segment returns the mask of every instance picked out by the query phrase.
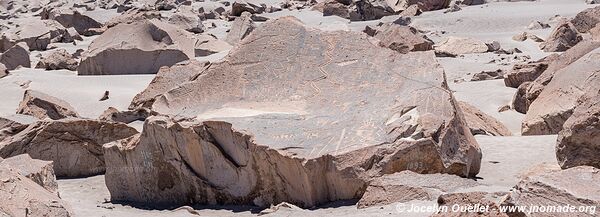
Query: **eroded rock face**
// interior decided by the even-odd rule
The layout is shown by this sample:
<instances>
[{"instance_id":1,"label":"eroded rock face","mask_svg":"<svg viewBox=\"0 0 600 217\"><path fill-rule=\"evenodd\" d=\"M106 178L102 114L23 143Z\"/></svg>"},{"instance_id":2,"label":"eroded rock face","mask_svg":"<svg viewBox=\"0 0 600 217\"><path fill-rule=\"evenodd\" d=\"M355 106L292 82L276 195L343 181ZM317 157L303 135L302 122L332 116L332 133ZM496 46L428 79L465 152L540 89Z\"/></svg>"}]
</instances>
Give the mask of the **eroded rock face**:
<instances>
[{"instance_id":1,"label":"eroded rock face","mask_svg":"<svg viewBox=\"0 0 600 217\"><path fill-rule=\"evenodd\" d=\"M28 19L24 21L19 22L20 27L16 28L12 28L6 31L3 31L0 35L0 52L3 52L20 42L25 42L28 46L30 50L46 50L49 44L53 42L72 42L73 40L66 28L56 21L51 20Z\"/></svg>"},{"instance_id":2,"label":"eroded rock face","mask_svg":"<svg viewBox=\"0 0 600 217\"><path fill-rule=\"evenodd\" d=\"M21 114L30 115L35 117L39 119L45 119L47 118L55 120L62 119L70 117L79 117L79 116L73 107L68 103L62 100L52 96L37 91L31 90L26 90L23 99L19 105L17 112L17 114Z\"/></svg>"},{"instance_id":3,"label":"eroded rock face","mask_svg":"<svg viewBox=\"0 0 600 217\"><path fill-rule=\"evenodd\" d=\"M225 40L227 42L231 45L235 45L240 41L250 34L256 27L254 23L251 18L252 14L248 12L243 12L240 17L235 18L235 19L232 24L231 28Z\"/></svg>"},{"instance_id":4,"label":"eroded rock face","mask_svg":"<svg viewBox=\"0 0 600 217\"><path fill-rule=\"evenodd\" d=\"M211 35L196 35L196 40L194 49L196 58L197 57L204 56L208 56L217 53L229 50L233 47L228 43L224 41L217 39L215 36Z\"/></svg>"},{"instance_id":5,"label":"eroded rock face","mask_svg":"<svg viewBox=\"0 0 600 217\"><path fill-rule=\"evenodd\" d=\"M35 68L42 68L48 70L56 70L65 69L73 71L77 70L78 62L75 57L64 49L59 49L54 51L47 56L41 58L37 64Z\"/></svg>"},{"instance_id":6,"label":"eroded rock face","mask_svg":"<svg viewBox=\"0 0 600 217\"><path fill-rule=\"evenodd\" d=\"M414 200L436 200L441 194L453 192L459 190L474 187L480 185L474 180L462 178L458 176L446 174L420 174L409 171L404 171L397 173L391 174L376 178L370 182L364 194L356 206L359 208L364 208L372 206L378 206L396 203L408 202Z\"/></svg>"},{"instance_id":7,"label":"eroded rock face","mask_svg":"<svg viewBox=\"0 0 600 217\"><path fill-rule=\"evenodd\" d=\"M559 134L556 150L557 159L563 169L585 165L600 168L600 160L598 154L600 150L600 95L598 92L591 92L579 99L579 103L575 109L572 115L568 118Z\"/></svg>"},{"instance_id":8,"label":"eroded rock face","mask_svg":"<svg viewBox=\"0 0 600 217\"><path fill-rule=\"evenodd\" d=\"M415 29L408 26L404 26L392 23L388 23L378 27L374 34L375 38L379 39L379 46L386 47L401 53L407 53L411 51L425 51L433 49L433 42L426 37L421 34Z\"/></svg>"},{"instance_id":9,"label":"eroded rock face","mask_svg":"<svg viewBox=\"0 0 600 217\"><path fill-rule=\"evenodd\" d=\"M120 139L126 138L137 133L136 130L124 124L119 124L93 120L75 119L66 119L54 121L41 121L31 124L25 129L11 137L0 141L0 157L6 158L23 154L29 154L32 158L54 162L54 170L57 177L78 177L95 175L104 173L105 169L104 159L102 151L102 145L106 143Z\"/></svg>"},{"instance_id":10,"label":"eroded rock face","mask_svg":"<svg viewBox=\"0 0 600 217\"><path fill-rule=\"evenodd\" d=\"M557 25L551 34L546 41L539 45L541 49L546 52L560 52L565 51L569 49L584 39L577 31L574 25L567 21L563 21Z\"/></svg>"},{"instance_id":11,"label":"eroded rock face","mask_svg":"<svg viewBox=\"0 0 600 217\"><path fill-rule=\"evenodd\" d=\"M57 194L58 192L58 186L54 172L53 167L53 163L50 161L45 161L41 160L33 159L27 154L23 154L1 160L0 161L0 167L8 166L14 169L21 175L26 177L43 187L50 192Z\"/></svg>"},{"instance_id":12,"label":"eroded rock face","mask_svg":"<svg viewBox=\"0 0 600 217\"><path fill-rule=\"evenodd\" d=\"M165 117L148 118L142 135L104 147L108 164L106 178L112 199L133 202L179 204L201 203L208 204L251 204L264 206L285 201L304 207L308 207L333 200L357 198L363 193L366 182L370 178L406 170L422 173L448 173L463 176L473 176L478 173L481 153L464 120L463 114L446 85L443 71L435 61L434 52L419 52L403 54L371 44L367 35L354 32L325 32L306 27L294 18L286 17L264 23L245 39L221 62L212 64L199 75L158 96L150 106L156 112L184 117L192 117L194 121L173 121ZM162 155L157 150L166 150Z\"/></svg>"},{"instance_id":13,"label":"eroded rock face","mask_svg":"<svg viewBox=\"0 0 600 217\"><path fill-rule=\"evenodd\" d=\"M571 115L577 103L577 99L587 92L593 92L600 88L600 72L596 70L600 67L600 62L597 61L600 56L600 49L596 49L582 57L576 61L556 72L552 80L549 82L536 100L530 105L522 124L522 135L537 135L556 134L561 130L564 123Z\"/></svg>"},{"instance_id":14,"label":"eroded rock face","mask_svg":"<svg viewBox=\"0 0 600 217\"><path fill-rule=\"evenodd\" d=\"M585 33L595 27L597 23L600 23L600 7L596 7L594 8L590 8L583 11L577 14L576 17L571 20L571 22L580 33Z\"/></svg>"},{"instance_id":15,"label":"eroded rock face","mask_svg":"<svg viewBox=\"0 0 600 217\"><path fill-rule=\"evenodd\" d=\"M147 20L128 24L121 24L109 29L91 43L87 54L85 54L77 69L79 75L103 75L126 74L152 74L157 73L160 67L173 65L178 62L184 61L194 57L194 41L192 36L184 30L178 28L172 25L156 20Z\"/></svg>"},{"instance_id":16,"label":"eroded rock face","mask_svg":"<svg viewBox=\"0 0 600 217\"><path fill-rule=\"evenodd\" d=\"M460 101L459 104L465 116L466 122L470 129L473 135L479 135L502 136L509 136L513 134L510 131L506 126L496 119L490 115L486 114L477 108L465 102Z\"/></svg>"},{"instance_id":17,"label":"eroded rock face","mask_svg":"<svg viewBox=\"0 0 600 217\"><path fill-rule=\"evenodd\" d=\"M181 84L192 80L198 76L204 71L208 64L209 63L192 60L190 61L183 62L170 67L162 67L154 78L145 90L135 96L128 108L133 110L142 107L149 108L154 102L155 98L165 93L169 90L176 87Z\"/></svg>"},{"instance_id":18,"label":"eroded rock face","mask_svg":"<svg viewBox=\"0 0 600 217\"><path fill-rule=\"evenodd\" d=\"M31 67L29 52L29 48L26 43L22 42L18 43L11 47L3 53L0 54L0 64L3 64L7 70L13 70L21 66L24 67Z\"/></svg>"},{"instance_id":19,"label":"eroded rock face","mask_svg":"<svg viewBox=\"0 0 600 217\"><path fill-rule=\"evenodd\" d=\"M7 216L48 216L67 217L73 215L70 206L59 198L56 194L49 191L23 175L19 174L19 170L6 165L0 166L0 180L3 180L0 184L0 214Z\"/></svg>"},{"instance_id":20,"label":"eroded rock face","mask_svg":"<svg viewBox=\"0 0 600 217\"><path fill-rule=\"evenodd\" d=\"M480 53L484 53L488 51L488 46L483 42L470 38L466 38L450 37L435 46L436 52L444 54L448 54L452 56L463 54Z\"/></svg>"},{"instance_id":21,"label":"eroded rock face","mask_svg":"<svg viewBox=\"0 0 600 217\"><path fill-rule=\"evenodd\" d=\"M593 206L598 207L600 204L600 196L596 192L600 191L599 186L591 183L598 183L600 180L600 171L593 167L583 166L568 169L537 174L528 177L518 183L511 192L510 197L507 201L507 204L518 206L539 206L539 205L560 207L569 206L580 207ZM530 214L520 213L516 213L510 216L560 216L566 214L558 212L548 212L542 213L538 212ZM597 209L594 214L589 211L573 213L579 216L593 216L597 215Z\"/></svg>"},{"instance_id":22,"label":"eroded rock face","mask_svg":"<svg viewBox=\"0 0 600 217\"><path fill-rule=\"evenodd\" d=\"M28 125L38 120L38 119L31 116L23 115L12 115L14 116L4 117L0 117L0 141L4 140L6 138L14 135L20 132L28 127Z\"/></svg>"},{"instance_id":23,"label":"eroded rock face","mask_svg":"<svg viewBox=\"0 0 600 217\"><path fill-rule=\"evenodd\" d=\"M526 95L527 103L527 107L533 103L542 92L545 88L559 71L569 65L578 60L582 57L594 50L600 47L600 42L589 40L584 40L565 52L559 55L550 56L545 58L548 63L547 69L534 80L531 84L527 90Z\"/></svg>"}]
</instances>

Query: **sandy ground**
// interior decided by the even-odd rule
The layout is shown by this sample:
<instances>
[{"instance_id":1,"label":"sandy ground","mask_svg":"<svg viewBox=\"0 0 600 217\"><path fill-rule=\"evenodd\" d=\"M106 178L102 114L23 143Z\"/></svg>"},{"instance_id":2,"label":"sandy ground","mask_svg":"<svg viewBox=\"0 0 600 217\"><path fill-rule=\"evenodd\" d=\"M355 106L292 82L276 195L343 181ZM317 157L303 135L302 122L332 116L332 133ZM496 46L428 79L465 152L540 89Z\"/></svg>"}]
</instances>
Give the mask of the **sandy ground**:
<instances>
[{"instance_id":1,"label":"sandy ground","mask_svg":"<svg viewBox=\"0 0 600 217\"><path fill-rule=\"evenodd\" d=\"M508 191L525 174L536 168L557 166L554 150L556 136L520 137L520 125L523 115L514 111L498 112L499 107L510 103L516 89L505 87L502 80L467 82L473 74L483 70L510 69L515 62L514 57L528 55L533 61L549 54L540 51L537 43L531 41L517 42L510 39L513 35L526 31L536 34L544 39L552 29L536 30L527 30L526 26L534 20L548 22L554 27L555 23L549 21L556 16L571 17L583 9L594 6L585 4L583 0L541 0L534 2L502 2L464 8L458 12L443 14L443 11L427 12L413 19L413 26L427 32L428 37L437 42L448 36L472 37L484 41L498 41L504 49L517 48L524 52L516 55L478 54L466 55L455 58L438 58L439 63L443 66L447 74L449 84L457 99L468 102L501 121L512 131L515 136L507 137L476 136L483 153L481 172L476 180L486 186L477 190L490 191ZM0 79L0 116L9 116L14 114L26 88L41 91L65 100L75 107L83 117L95 118L110 105L119 109L125 109L136 94L144 89L154 76L152 75L86 76L76 76L75 72L62 70L56 71L47 71L32 69L21 69L13 72L7 77ZM104 175L80 179L59 180L59 189L61 197L70 203L78 216L255 216L261 210L251 207L194 207L196 214L183 210L148 210L109 202L109 193L104 183ZM398 212L398 206L410 204L396 204L359 210L355 206L355 201L343 201L308 210L282 210L271 216L298 216L302 215L315 216L387 216L427 216L427 213L411 214ZM300 11L283 11L263 15L271 18L292 15L297 17L308 25L325 30L344 30L361 31L367 25L373 25L380 21L350 22L338 17L322 17L321 13L307 9ZM218 27L207 31L224 39L229 23L216 21ZM64 44L58 45L70 51L87 46L93 38L88 38L76 45ZM196 59L200 60L216 61L225 56L227 51ZM98 100L106 90L110 91L110 99L102 102ZM412 204L434 204L434 201L413 201ZM382 21L396 20L397 16L383 17ZM114 14L96 14L109 18ZM133 123L139 129L142 123ZM32 56L39 54L34 52ZM34 63L38 60L33 58Z\"/></svg>"}]
</instances>

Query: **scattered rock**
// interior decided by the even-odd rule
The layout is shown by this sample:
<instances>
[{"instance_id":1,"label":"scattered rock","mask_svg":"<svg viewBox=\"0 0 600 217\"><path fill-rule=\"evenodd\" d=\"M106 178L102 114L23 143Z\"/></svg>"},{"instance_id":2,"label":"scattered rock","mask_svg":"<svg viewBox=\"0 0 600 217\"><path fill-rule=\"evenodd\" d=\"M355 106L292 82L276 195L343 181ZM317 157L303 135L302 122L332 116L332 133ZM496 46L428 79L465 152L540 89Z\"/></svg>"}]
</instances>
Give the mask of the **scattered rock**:
<instances>
[{"instance_id":1,"label":"scattered rock","mask_svg":"<svg viewBox=\"0 0 600 217\"><path fill-rule=\"evenodd\" d=\"M465 117L466 122L469 127L472 134L475 135L505 136L511 136L512 134L510 130L499 121L493 117L483 112L477 108L465 102L460 101L459 104Z\"/></svg>"},{"instance_id":2,"label":"scattered rock","mask_svg":"<svg viewBox=\"0 0 600 217\"><path fill-rule=\"evenodd\" d=\"M106 183L113 201L140 202L151 204L187 205L194 204L243 204L261 206L286 202L302 207L310 207L339 199L358 199L371 178L406 170L422 173L448 173L472 178L479 170L481 154L477 144L467 127L456 102L446 85L443 71L435 60L434 52L415 52L403 54L371 44L365 34L348 31L328 32L306 27L294 17L284 17L262 24L220 62L212 64L199 75L158 96L151 106L154 111L163 114L178 115L177 121L159 115L147 118L141 135L104 145L107 166ZM338 138L338 145L322 146L333 137ZM312 132L310 137L303 136L306 132ZM344 100L344 104L329 103ZM311 81L308 85L300 81Z\"/></svg>"},{"instance_id":3,"label":"scattered rock","mask_svg":"<svg viewBox=\"0 0 600 217\"><path fill-rule=\"evenodd\" d=\"M73 71L77 70L78 62L75 57L67 52L65 49L58 49L54 51L47 56L41 58L41 59L37 64L35 68L42 68L48 70L56 70L65 69Z\"/></svg>"},{"instance_id":4,"label":"scattered rock","mask_svg":"<svg viewBox=\"0 0 600 217\"><path fill-rule=\"evenodd\" d=\"M52 20L27 19L27 21L23 21L18 28L11 28L7 31L3 31L0 35L0 52L4 52L19 42L25 42L29 48L29 50L40 50L38 51L46 50L49 44L53 42L63 42L68 43L73 41L66 28L56 21Z\"/></svg>"},{"instance_id":5,"label":"scattered rock","mask_svg":"<svg viewBox=\"0 0 600 217\"><path fill-rule=\"evenodd\" d=\"M414 28L407 26L400 25L393 23L388 23L380 26L376 29L373 36L379 40L378 44L383 47L387 47L400 53L407 53L413 51L425 51L433 49L433 42L425 36L421 34Z\"/></svg>"},{"instance_id":6,"label":"scattered rock","mask_svg":"<svg viewBox=\"0 0 600 217\"><path fill-rule=\"evenodd\" d=\"M527 40L527 37L528 33L526 32L524 32L513 36L512 39L516 41L523 41Z\"/></svg>"},{"instance_id":7,"label":"scattered rock","mask_svg":"<svg viewBox=\"0 0 600 217\"><path fill-rule=\"evenodd\" d=\"M482 71L478 73L473 74L473 76L471 79L471 81L481 81L486 80L503 79L505 74L503 70L501 69L496 69L498 70L490 71Z\"/></svg>"},{"instance_id":8,"label":"scattered rock","mask_svg":"<svg viewBox=\"0 0 600 217\"><path fill-rule=\"evenodd\" d=\"M185 9L182 7L177 9L173 15L169 18L169 23L179 27L180 28L188 31L194 33L200 33L204 32L205 27L202 23L202 21L199 16L189 9Z\"/></svg>"},{"instance_id":9,"label":"scattered rock","mask_svg":"<svg viewBox=\"0 0 600 217\"><path fill-rule=\"evenodd\" d=\"M572 114L565 122L561 131L560 130L556 150L556 155L560 166L564 169L579 166L592 166L600 169L600 162L598 153L600 153L600 94L596 91L579 98L579 103Z\"/></svg>"},{"instance_id":10,"label":"scattered rock","mask_svg":"<svg viewBox=\"0 0 600 217\"><path fill-rule=\"evenodd\" d=\"M235 45L238 43L252 32L256 27L254 23L251 18L252 13L251 15L249 12L243 12L242 14L233 21L232 26L225 40L225 41L231 45Z\"/></svg>"},{"instance_id":11,"label":"scattered rock","mask_svg":"<svg viewBox=\"0 0 600 217\"><path fill-rule=\"evenodd\" d=\"M90 176L104 173L105 169L104 157L102 151L102 145L106 143L131 136L138 132L134 129L124 124L82 119L64 119L62 120L44 120L31 124L25 129L13 136L0 142L0 157L6 158L23 154L29 154L32 158L49 161L53 161L56 176L69 178Z\"/></svg>"},{"instance_id":12,"label":"scattered rock","mask_svg":"<svg viewBox=\"0 0 600 217\"><path fill-rule=\"evenodd\" d=\"M516 206L531 207L540 205L558 207L596 207L600 205L600 196L596 193L600 190L598 186L589 183L598 183L600 180L600 171L596 168L584 166L538 174L528 177L522 180L515 186L505 204L512 206ZM554 212L548 210L545 212L535 212L541 216L560 216L565 214L565 211ZM578 212L578 216L594 216L595 214L590 212L593 210L584 210L584 212ZM510 216L539 216L537 215L527 215L524 213L510 213Z\"/></svg>"},{"instance_id":13,"label":"scattered rock","mask_svg":"<svg viewBox=\"0 0 600 217\"><path fill-rule=\"evenodd\" d=\"M73 107L68 103L62 100L52 96L37 91L31 90L26 90L23 99L19 105L17 112L17 114L21 114L30 115L35 117L39 119L44 119L48 118L54 120L62 119L70 117L79 117L79 116Z\"/></svg>"},{"instance_id":14,"label":"scattered rock","mask_svg":"<svg viewBox=\"0 0 600 217\"><path fill-rule=\"evenodd\" d=\"M399 15L402 17L408 17L417 16L421 14L422 14L422 10L420 9L418 5L415 4L410 6L401 12L400 13Z\"/></svg>"},{"instance_id":15,"label":"scattered rock","mask_svg":"<svg viewBox=\"0 0 600 217\"><path fill-rule=\"evenodd\" d=\"M19 173L20 169L15 169L6 165L4 166L0 166L0 214L4 216L49 216L64 217L73 216L73 212L68 204L60 199L56 194L49 191L33 181Z\"/></svg>"},{"instance_id":16,"label":"scattered rock","mask_svg":"<svg viewBox=\"0 0 600 217\"><path fill-rule=\"evenodd\" d=\"M7 158L3 160L0 160L0 167L8 166L14 169L21 175L26 177L43 187L47 190L53 193L58 194L58 186L54 172L53 167L53 163L50 161L45 161L41 160L33 159L27 154L23 154L12 157Z\"/></svg>"},{"instance_id":17,"label":"scattered rock","mask_svg":"<svg viewBox=\"0 0 600 217\"><path fill-rule=\"evenodd\" d=\"M578 32L582 33L586 33L593 28L599 23L600 23L600 5L599 7L591 8L584 10L576 15L570 22L574 25Z\"/></svg>"},{"instance_id":18,"label":"scattered rock","mask_svg":"<svg viewBox=\"0 0 600 217\"><path fill-rule=\"evenodd\" d=\"M509 87L518 88L522 84L526 82L531 82L538 78L548 67L548 63L543 59L538 61L530 63L520 64L515 64L510 72L505 75L504 80L505 86Z\"/></svg>"},{"instance_id":19,"label":"scattered rock","mask_svg":"<svg viewBox=\"0 0 600 217\"><path fill-rule=\"evenodd\" d=\"M485 43L471 38L467 38L449 37L443 41L438 45L435 46L435 51L438 53L444 53L456 56L463 54L480 53L484 53L488 51L488 47Z\"/></svg>"},{"instance_id":20,"label":"scattered rock","mask_svg":"<svg viewBox=\"0 0 600 217\"><path fill-rule=\"evenodd\" d=\"M152 74L157 73L160 67L173 65L178 62L194 58L194 41L192 36L187 32L172 25L155 20L150 20L127 24L121 24L109 29L93 41L90 45L88 53L81 61L77 70L79 75L103 75L126 74Z\"/></svg>"},{"instance_id":21,"label":"scattered rock","mask_svg":"<svg viewBox=\"0 0 600 217\"><path fill-rule=\"evenodd\" d=\"M580 42L583 38L577 31L573 25L567 21L563 21L557 25L557 26L553 31L547 40L540 45L541 49L546 52L558 52L565 51L572 47L576 44Z\"/></svg>"},{"instance_id":22,"label":"scattered rock","mask_svg":"<svg viewBox=\"0 0 600 217\"><path fill-rule=\"evenodd\" d=\"M528 39L535 42L543 42L545 41L536 35L529 33L527 33L527 39Z\"/></svg>"},{"instance_id":23,"label":"scattered rock","mask_svg":"<svg viewBox=\"0 0 600 217\"><path fill-rule=\"evenodd\" d=\"M100 101L104 101L109 99L110 92L109 91L105 91L102 96L99 100Z\"/></svg>"},{"instance_id":24,"label":"scattered rock","mask_svg":"<svg viewBox=\"0 0 600 217\"><path fill-rule=\"evenodd\" d=\"M20 66L30 68L31 66L30 58L29 53L29 48L26 43L22 42L18 43L11 47L3 53L0 54L0 64L3 64L7 70L12 70L16 69Z\"/></svg>"},{"instance_id":25,"label":"scattered rock","mask_svg":"<svg viewBox=\"0 0 600 217\"><path fill-rule=\"evenodd\" d=\"M55 20L59 23L66 28L74 28L78 34L84 35L88 35L90 29L96 28L100 28L104 25L99 22L88 16L82 14L76 10L65 8L56 8L46 12L47 16L42 16L42 19L46 19Z\"/></svg>"},{"instance_id":26,"label":"scattered rock","mask_svg":"<svg viewBox=\"0 0 600 217\"><path fill-rule=\"evenodd\" d=\"M511 106L509 105L503 105L498 108L498 112L500 113L511 110Z\"/></svg>"},{"instance_id":27,"label":"scattered rock","mask_svg":"<svg viewBox=\"0 0 600 217\"><path fill-rule=\"evenodd\" d=\"M262 215L273 214L281 210L296 211L301 211L302 209L292 204L285 202L283 202L279 204L274 206L273 205L269 208L261 211L258 215L260 216Z\"/></svg>"},{"instance_id":28,"label":"scattered rock","mask_svg":"<svg viewBox=\"0 0 600 217\"><path fill-rule=\"evenodd\" d=\"M259 14L264 12L265 11L265 7L251 3L250 3L243 1L236 1L232 3L230 15L233 16L241 16L243 12L247 12L251 14Z\"/></svg>"},{"instance_id":29,"label":"scattered rock","mask_svg":"<svg viewBox=\"0 0 600 217\"><path fill-rule=\"evenodd\" d=\"M528 25L527 29L532 30L536 30L550 28L550 25L542 22L540 21L534 21Z\"/></svg>"},{"instance_id":30,"label":"scattered rock","mask_svg":"<svg viewBox=\"0 0 600 217\"><path fill-rule=\"evenodd\" d=\"M463 9L459 6L455 4L452 5L442 13L449 13L456 12L461 10Z\"/></svg>"},{"instance_id":31,"label":"scattered rock","mask_svg":"<svg viewBox=\"0 0 600 217\"><path fill-rule=\"evenodd\" d=\"M517 91L514 96L512 100L512 108L516 111L523 114L527 113L528 108L529 104L527 99L526 96L527 90L531 84L531 82L523 82L520 86L519 84Z\"/></svg>"}]
</instances>

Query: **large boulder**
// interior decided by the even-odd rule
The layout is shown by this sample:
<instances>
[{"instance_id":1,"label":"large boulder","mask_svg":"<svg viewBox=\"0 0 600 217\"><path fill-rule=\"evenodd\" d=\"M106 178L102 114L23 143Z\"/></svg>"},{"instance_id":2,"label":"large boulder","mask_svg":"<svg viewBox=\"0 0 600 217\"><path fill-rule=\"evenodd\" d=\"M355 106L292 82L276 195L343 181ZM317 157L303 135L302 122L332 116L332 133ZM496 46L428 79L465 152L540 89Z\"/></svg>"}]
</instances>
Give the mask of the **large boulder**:
<instances>
[{"instance_id":1,"label":"large boulder","mask_svg":"<svg viewBox=\"0 0 600 217\"><path fill-rule=\"evenodd\" d=\"M205 28L200 17L197 12L193 10L190 6L180 6L175 12L169 19L168 22L180 28L193 33L202 33Z\"/></svg>"},{"instance_id":2,"label":"large boulder","mask_svg":"<svg viewBox=\"0 0 600 217\"><path fill-rule=\"evenodd\" d=\"M248 12L244 12L240 15L241 16L236 18L233 22L225 40L225 41L231 45L235 45L238 43L252 32L256 27L256 26L250 17L253 15Z\"/></svg>"},{"instance_id":3,"label":"large boulder","mask_svg":"<svg viewBox=\"0 0 600 217\"><path fill-rule=\"evenodd\" d=\"M584 40L560 55L552 57L548 57L545 59L549 60L547 69L534 80L529 87L526 92L526 107L528 111L528 108L537 98L554 77L556 73L565 71L560 70L571 64L590 52L600 47L600 42L591 40Z\"/></svg>"},{"instance_id":4,"label":"large boulder","mask_svg":"<svg viewBox=\"0 0 600 217\"><path fill-rule=\"evenodd\" d=\"M600 72L597 70L600 66L600 62L596 60L600 57L600 49L596 49L567 66L556 72L551 81L545 87L538 97L530 105L522 124L522 135L537 135L556 134L561 130L564 123L571 115L577 103L577 99L587 92L593 92L600 88Z\"/></svg>"},{"instance_id":5,"label":"large boulder","mask_svg":"<svg viewBox=\"0 0 600 217\"><path fill-rule=\"evenodd\" d=\"M114 27L110 28L91 43L88 51L82 59L77 70L79 75L103 75L126 74L155 74L163 66L170 66L182 61L194 58L194 38L186 31L178 28L172 25L156 20L146 20L129 24L121 24Z\"/></svg>"},{"instance_id":6,"label":"large boulder","mask_svg":"<svg viewBox=\"0 0 600 217\"><path fill-rule=\"evenodd\" d=\"M493 117L483 112L477 108L465 102L460 101L459 104L462 110L466 120L466 122L470 129L473 135L479 135L502 136L511 136L512 134L510 130L502 123Z\"/></svg>"},{"instance_id":7,"label":"large boulder","mask_svg":"<svg viewBox=\"0 0 600 217\"><path fill-rule=\"evenodd\" d=\"M441 194L456 192L470 188L475 187L480 185L475 180L463 178L458 176L446 174L419 174L409 171L404 171L397 173L391 174L376 178L370 182L362 197L357 204L357 208L364 208L372 206L378 206L396 203L402 203L414 200L436 200Z\"/></svg>"},{"instance_id":8,"label":"large boulder","mask_svg":"<svg viewBox=\"0 0 600 217\"><path fill-rule=\"evenodd\" d=\"M505 75L504 80L505 86L509 87L518 88L522 84L526 82L531 82L538 78L548 67L549 64L547 58L541 60L529 63L519 64L515 64L510 72Z\"/></svg>"},{"instance_id":9,"label":"large boulder","mask_svg":"<svg viewBox=\"0 0 600 217\"><path fill-rule=\"evenodd\" d=\"M47 118L55 120L62 119L70 117L79 117L79 116L73 107L68 103L62 100L44 93L32 90L26 90L23 99L19 105L16 113L19 114L31 115L39 119L45 119Z\"/></svg>"},{"instance_id":10,"label":"large boulder","mask_svg":"<svg viewBox=\"0 0 600 217\"><path fill-rule=\"evenodd\" d=\"M73 40L67 29L54 20L27 19L23 21L19 21L19 26L0 33L0 52L4 52L19 42L25 42L28 46L30 50L46 50L49 44L55 42L72 42Z\"/></svg>"},{"instance_id":11,"label":"large boulder","mask_svg":"<svg viewBox=\"0 0 600 217\"><path fill-rule=\"evenodd\" d=\"M55 121L49 120L41 121L31 124L25 129L11 137L9 137L0 142L0 157L6 158L23 154L29 154L32 158L54 162L54 170L57 177L79 177L95 175L104 173L105 169L104 159L102 149L103 144L120 139L126 138L137 133L135 129L123 124L93 120L77 119L65 119Z\"/></svg>"},{"instance_id":12,"label":"large boulder","mask_svg":"<svg viewBox=\"0 0 600 217\"><path fill-rule=\"evenodd\" d=\"M388 23L378 27L374 33L374 37L379 40L379 46L386 47L401 53L407 53L411 51L425 51L433 49L433 42L425 36L421 34L414 28L407 26L400 25L393 23Z\"/></svg>"},{"instance_id":13,"label":"large boulder","mask_svg":"<svg viewBox=\"0 0 600 217\"><path fill-rule=\"evenodd\" d=\"M523 114L526 114L528 109L528 102L526 97L527 91L527 90L533 82L523 82L517 89L511 103L511 107L516 111Z\"/></svg>"},{"instance_id":14,"label":"large boulder","mask_svg":"<svg viewBox=\"0 0 600 217\"><path fill-rule=\"evenodd\" d=\"M154 102L155 98L165 93L169 90L178 86L183 83L194 79L204 71L208 64L207 62L200 62L193 60L189 61L183 62L170 67L162 67L146 89L136 95L128 108L133 110L142 107L149 108Z\"/></svg>"},{"instance_id":15,"label":"large boulder","mask_svg":"<svg viewBox=\"0 0 600 217\"><path fill-rule=\"evenodd\" d=\"M600 194L598 194L600 188L597 184L600 180L600 170L593 167L583 166L563 170L539 173L529 176L518 183L511 192L510 197L505 203L517 207L537 207L537 211L533 209L527 209L526 211L513 213L511 216L596 216L597 212L596 207L600 206ZM546 207L543 211L539 207ZM582 210L578 210L581 206ZM526 212L531 210L531 213Z\"/></svg>"},{"instance_id":16,"label":"large boulder","mask_svg":"<svg viewBox=\"0 0 600 217\"><path fill-rule=\"evenodd\" d=\"M45 56L43 56L37 64L35 68L40 68L48 70L58 70L65 69L73 71L77 70L78 61L76 59L73 55L69 53L64 49L58 49Z\"/></svg>"},{"instance_id":17,"label":"large boulder","mask_svg":"<svg viewBox=\"0 0 600 217\"><path fill-rule=\"evenodd\" d=\"M61 24L66 28L74 28L79 34L84 35L89 35L89 29L100 28L104 25L102 23L86 15L82 14L76 10L67 8L55 8L45 13L45 16L42 16L42 19L46 19L55 20Z\"/></svg>"},{"instance_id":18,"label":"large boulder","mask_svg":"<svg viewBox=\"0 0 600 217\"><path fill-rule=\"evenodd\" d=\"M37 183L18 173L20 170L4 165L0 167L0 216L13 216L17 217L34 216L49 216L64 217L73 216L71 208L67 203L63 201L55 194L45 189Z\"/></svg>"},{"instance_id":19,"label":"large boulder","mask_svg":"<svg viewBox=\"0 0 600 217\"><path fill-rule=\"evenodd\" d=\"M0 167L7 166L15 169L19 174L28 178L43 187L50 192L58 194L58 186L54 172L53 167L53 163L50 161L45 161L36 159L32 159L29 155L23 154L1 160L0 161Z\"/></svg>"},{"instance_id":20,"label":"large boulder","mask_svg":"<svg viewBox=\"0 0 600 217\"><path fill-rule=\"evenodd\" d=\"M464 121L464 117L446 83L443 71L436 62L433 52L418 52L403 54L371 44L366 34L344 31L328 32L306 27L293 17L284 17L261 25L239 45L221 62L212 64L201 73L158 96L150 106L156 113L176 115L176 121L166 117L147 118L142 135L106 145L105 154L107 164L106 181L112 200L156 204L251 204L262 206L286 201L307 208L333 200L359 198L370 178L406 170L422 173L448 173L473 178L479 171L481 152Z\"/></svg>"},{"instance_id":21,"label":"large boulder","mask_svg":"<svg viewBox=\"0 0 600 217\"><path fill-rule=\"evenodd\" d=\"M577 30L581 33L586 33L597 25L597 23L600 23L600 6L596 7L587 9L577 14L571 21L571 22Z\"/></svg>"},{"instance_id":22,"label":"large boulder","mask_svg":"<svg viewBox=\"0 0 600 217\"><path fill-rule=\"evenodd\" d=\"M585 165L600 168L600 93L596 92L591 92L579 99L579 104L575 109L572 115L565 122L562 129L559 134L556 150L557 159L562 168L568 168Z\"/></svg>"},{"instance_id":23,"label":"large boulder","mask_svg":"<svg viewBox=\"0 0 600 217\"><path fill-rule=\"evenodd\" d=\"M11 47L3 53L0 54L0 64L3 64L7 70L13 70L21 66L29 68L31 65L29 53L29 48L25 42L20 42L22 43L18 43Z\"/></svg>"},{"instance_id":24,"label":"large boulder","mask_svg":"<svg viewBox=\"0 0 600 217\"><path fill-rule=\"evenodd\" d=\"M584 39L577 31L573 25L569 21L564 20L556 26L552 33L544 42L539 45L541 49L546 52L560 52L565 51L569 49Z\"/></svg>"},{"instance_id":25,"label":"large boulder","mask_svg":"<svg viewBox=\"0 0 600 217\"><path fill-rule=\"evenodd\" d=\"M444 54L452 56L456 56L461 54L484 53L488 51L488 47L487 44L476 39L470 38L449 37L444 40L435 46L435 50L437 53Z\"/></svg>"}]
</instances>

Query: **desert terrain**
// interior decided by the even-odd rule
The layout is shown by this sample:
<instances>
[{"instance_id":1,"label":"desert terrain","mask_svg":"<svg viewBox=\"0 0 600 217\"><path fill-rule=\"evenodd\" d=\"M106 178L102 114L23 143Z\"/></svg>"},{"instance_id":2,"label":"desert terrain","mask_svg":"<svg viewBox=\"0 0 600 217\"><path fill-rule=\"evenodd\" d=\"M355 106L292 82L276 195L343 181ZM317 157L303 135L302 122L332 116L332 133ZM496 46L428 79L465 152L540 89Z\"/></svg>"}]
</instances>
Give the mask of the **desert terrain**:
<instances>
[{"instance_id":1,"label":"desert terrain","mask_svg":"<svg viewBox=\"0 0 600 217\"><path fill-rule=\"evenodd\" d=\"M600 8L595 0L241 0L0 0L0 216L512 216L599 216L600 194L600 27ZM487 206L486 210L443 211L439 207L467 207L476 205ZM409 212L411 207L435 208ZM571 210L552 210L573 206Z\"/></svg>"}]
</instances>

